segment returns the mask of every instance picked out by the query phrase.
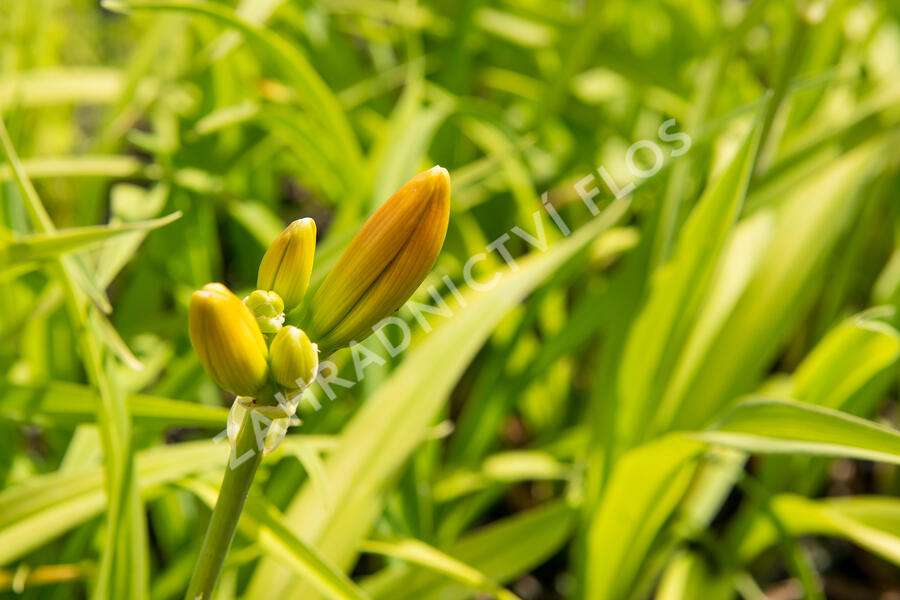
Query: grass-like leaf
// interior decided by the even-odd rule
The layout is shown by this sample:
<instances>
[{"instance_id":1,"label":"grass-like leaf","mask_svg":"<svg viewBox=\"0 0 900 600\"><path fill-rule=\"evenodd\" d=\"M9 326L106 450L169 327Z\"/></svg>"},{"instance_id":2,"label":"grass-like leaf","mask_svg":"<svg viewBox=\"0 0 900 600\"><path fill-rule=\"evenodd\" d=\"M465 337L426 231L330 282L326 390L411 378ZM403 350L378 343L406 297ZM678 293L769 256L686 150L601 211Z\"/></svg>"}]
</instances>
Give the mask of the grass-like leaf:
<instances>
[{"instance_id":1,"label":"grass-like leaf","mask_svg":"<svg viewBox=\"0 0 900 600\"><path fill-rule=\"evenodd\" d=\"M742 561L749 562L770 546L776 544L783 531L794 536L819 535L844 538L900 566L900 500L895 498L863 496L830 499L818 501L790 494L775 496L768 504L767 510L760 513L743 537L738 552Z\"/></svg>"},{"instance_id":2,"label":"grass-like leaf","mask_svg":"<svg viewBox=\"0 0 900 600\"><path fill-rule=\"evenodd\" d=\"M130 232L139 231L147 231L164 226L180 218L181 213L177 212L162 218L144 221L58 230L52 232L29 235L11 242L5 246L0 245L0 264L7 263L29 262L56 258L66 253L82 250Z\"/></svg>"},{"instance_id":3,"label":"grass-like leaf","mask_svg":"<svg viewBox=\"0 0 900 600\"><path fill-rule=\"evenodd\" d=\"M900 464L900 431L835 410L792 401L759 397L742 401L726 416L707 431L691 433L690 437L752 453L767 454L802 454L851 458Z\"/></svg>"}]
</instances>

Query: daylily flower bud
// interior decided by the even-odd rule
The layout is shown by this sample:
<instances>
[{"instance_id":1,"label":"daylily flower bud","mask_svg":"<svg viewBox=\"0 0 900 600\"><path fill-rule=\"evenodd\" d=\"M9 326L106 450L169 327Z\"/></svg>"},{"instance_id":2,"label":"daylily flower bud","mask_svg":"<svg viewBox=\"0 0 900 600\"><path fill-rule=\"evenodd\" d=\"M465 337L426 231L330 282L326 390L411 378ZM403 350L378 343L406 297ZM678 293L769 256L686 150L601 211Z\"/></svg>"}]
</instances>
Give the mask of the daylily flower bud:
<instances>
[{"instance_id":1,"label":"daylily flower bud","mask_svg":"<svg viewBox=\"0 0 900 600\"><path fill-rule=\"evenodd\" d=\"M257 285L260 290L271 290L280 295L288 313L301 303L308 287L313 265L316 243L316 225L312 218L304 218L292 222L269 247L260 264Z\"/></svg>"},{"instance_id":2,"label":"daylily flower bud","mask_svg":"<svg viewBox=\"0 0 900 600\"><path fill-rule=\"evenodd\" d=\"M271 368L274 379L281 385L288 389L305 388L315 379L318 369L318 348L301 329L291 326L282 328L272 341L271 350Z\"/></svg>"},{"instance_id":3,"label":"daylily flower bud","mask_svg":"<svg viewBox=\"0 0 900 600\"><path fill-rule=\"evenodd\" d=\"M220 387L236 395L252 396L265 386L268 376L267 349L265 341L255 318L239 299L222 284L214 283L205 286L191 296L189 307L189 327L192 344L206 370Z\"/></svg>"},{"instance_id":4,"label":"daylily flower bud","mask_svg":"<svg viewBox=\"0 0 900 600\"><path fill-rule=\"evenodd\" d=\"M312 299L308 321L308 332L326 354L355 341L361 341L370 335L372 326L399 309L420 285L432 267L442 247L448 226L450 199L450 181L448 172L438 165L413 178L391 197L365 224L351 242Z\"/></svg>"},{"instance_id":5,"label":"daylily flower bud","mask_svg":"<svg viewBox=\"0 0 900 600\"><path fill-rule=\"evenodd\" d=\"M243 303L249 309L256 319L260 327L261 333L277 333L282 327L284 323L284 304L281 298L276 292L270 291L256 290L244 299Z\"/></svg>"}]
</instances>

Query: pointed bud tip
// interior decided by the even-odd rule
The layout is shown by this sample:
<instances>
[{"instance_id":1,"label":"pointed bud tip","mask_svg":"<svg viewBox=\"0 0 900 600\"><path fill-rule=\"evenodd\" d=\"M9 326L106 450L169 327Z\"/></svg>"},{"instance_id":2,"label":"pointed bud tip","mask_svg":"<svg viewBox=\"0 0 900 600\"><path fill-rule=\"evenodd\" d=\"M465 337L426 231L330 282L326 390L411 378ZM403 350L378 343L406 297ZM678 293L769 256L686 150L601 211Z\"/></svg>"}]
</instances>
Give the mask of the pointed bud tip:
<instances>
[{"instance_id":1,"label":"pointed bud tip","mask_svg":"<svg viewBox=\"0 0 900 600\"><path fill-rule=\"evenodd\" d=\"M449 193L450 185L450 178L449 173L446 168L436 165L431 168L416 175L409 183L422 183L431 186L431 190L425 199L430 200L435 199L440 197L438 192Z\"/></svg>"},{"instance_id":2,"label":"pointed bud tip","mask_svg":"<svg viewBox=\"0 0 900 600\"><path fill-rule=\"evenodd\" d=\"M439 176L449 181L449 172L443 167L436 165L429 169L425 171L433 176Z\"/></svg>"},{"instance_id":3,"label":"pointed bud tip","mask_svg":"<svg viewBox=\"0 0 900 600\"><path fill-rule=\"evenodd\" d=\"M431 192L428 197L428 202L444 202L449 203L450 187L450 176L448 170L442 167L437 165L423 173L431 182L432 187Z\"/></svg>"},{"instance_id":4,"label":"pointed bud tip","mask_svg":"<svg viewBox=\"0 0 900 600\"><path fill-rule=\"evenodd\" d=\"M306 217L295 220L287 226L286 231L293 232L310 230L314 235L316 232L316 224L313 218Z\"/></svg>"},{"instance_id":5,"label":"pointed bud tip","mask_svg":"<svg viewBox=\"0 0 900 600\"><path fill-rule=\"evenodd\" d=\"M315 221L310 218L302 218L291 222L273 242L266 252L260 264L256 286L261 290L272 290L280 295L288 312L300 304L307 289L313 266L317 233Z\"/></svg>"}]
</instances>

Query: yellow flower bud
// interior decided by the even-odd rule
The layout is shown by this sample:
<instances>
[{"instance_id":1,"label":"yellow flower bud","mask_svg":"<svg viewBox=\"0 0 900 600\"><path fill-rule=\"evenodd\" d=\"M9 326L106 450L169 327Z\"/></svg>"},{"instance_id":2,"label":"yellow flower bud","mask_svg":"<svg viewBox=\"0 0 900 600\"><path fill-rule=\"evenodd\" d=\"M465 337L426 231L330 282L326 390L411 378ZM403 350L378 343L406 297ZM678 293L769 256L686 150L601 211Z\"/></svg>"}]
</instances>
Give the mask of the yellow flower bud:
<instances>
[{"instance_id":1,"label":"yellow flower bud","mask_svg":"<svg viewBox=\"0 0 900 600\"><path fill-rule=\"evenodd\" d=\"M243 303L249 309L256 319L260 327L261 333L277 333L282 327L284 323L284 304L280 296L275 291L270 291L256 290L244 299Z\"/></svg>"},{"instance_id":2,"label":"yellow flower bud","mask_svg":"<svg viewBox=\"0 0 900 600\"><path fill-rule=\"evenodd\" d=\"M302 330L292 326L288 326L281 329L272 341L271 350L271 368L274 379L281 385L288 389L305 388L315 379L318 369L318 348Z\"/></svg>"},{"instance_id":3,"label":"yellow flower bud","mask_svg":"<svg viewBox=\"0 0 900 600\"><path fill-rule=\"evenodd\" d=\"M260 264L257 285L258 289L275 291L283 299L286 310L290 312L301 303L308 287L313 265L316 243L316 226L313 219L305 218L292 222L269 247Z\"/></svg>"},{"instance_id":4,"label":"yellow flower bud","mask_svg":"<svg viewBox=\"0 0 900 600\"><path fill-rule=\"evenodd\" d=\"M255 318L239 299L222 284L214 283L205 286L191 296L189 307L189 327L191 341L204 367L220 387L236 395L253 396L265 386L268 376L267 349L265 341Z\"/></svg>"},{"instance_id":5,"label":"yellow flower bud","mask_svg":"<svg viewBox=\"0 0 900 600\"><path fill-rule=\"evenodd\" d=\"M448 172L438 165L413 178L391 197L365 224L351 242L310 302L310 312L307 320L309 333L325 354L356 341L361 341L371 333L372 326L399 309L420 285L432 267L442 247L448 225L450 201L450 181Z\"/></svg>"}]
</instances>

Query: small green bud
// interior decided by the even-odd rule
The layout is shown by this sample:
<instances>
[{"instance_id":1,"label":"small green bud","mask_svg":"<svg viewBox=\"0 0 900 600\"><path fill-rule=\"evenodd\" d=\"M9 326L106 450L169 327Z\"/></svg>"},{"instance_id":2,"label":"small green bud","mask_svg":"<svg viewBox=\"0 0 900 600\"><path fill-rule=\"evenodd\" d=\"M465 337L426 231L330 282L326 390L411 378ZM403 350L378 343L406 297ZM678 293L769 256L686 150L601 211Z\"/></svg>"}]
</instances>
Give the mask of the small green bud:
<instances>
[{"instance_id":1,"label":"small green bud","mask_svg":"<svg viewBox=\"0 0 900 600\"><path fill-rule=\"evenodd\" d=\"M256 318L262 332L267 334L276 333L281 329L284 323L284 304L281 298L276 292L270 291L256 290L244 299L243 303L253 314Z\"/></svg>"},{"instance_id":2,"label":"small green bud","mask_svg":"<svg viewBox=\"0 0 900 600\"><path fill-rule=\"evenodd\" d=\"M267 384L268 378L267 346L256 319L238 298L224 285L216 283L207 285L192 294L189 306L189 331L192 344L206 370L221 388L240 396L253 396Z\"/></svg>"},{"instance_id":3,"label":"small green bud","mask_svg":"<svg viewBox=\"0 0 900 600\"><path fill-rule=\"evenodd\" d=\"M316 245L316 224L311 218L304 218L292 222L269 247L260 264L257 285L258 289L274 291L283 298L285 309L289 312L300 305L307 290L312 270Z\"/></svg>"},{"instance_id":4,"label":"small green bud","mask_svg":"<svg viewBox=\"0 0 900 600\"><path fill-rule=\"evenodd\" d=\"M288 326L281 329L272 341L270 352L272 375L278 383L288 389L305 388L314 380L318 371L318 348L302 330L292 326Z\"/></svg>"}]
</instances>

